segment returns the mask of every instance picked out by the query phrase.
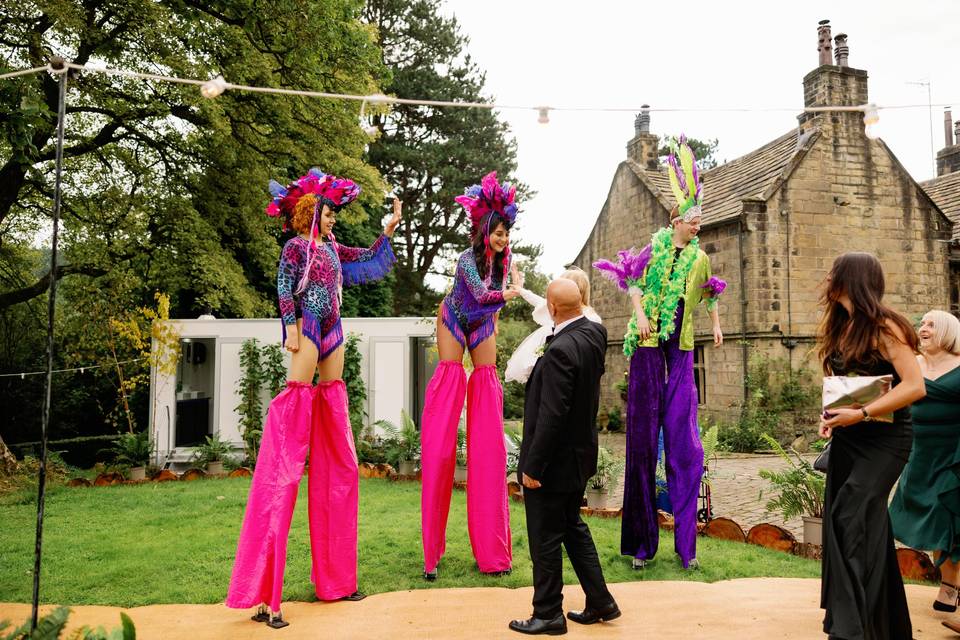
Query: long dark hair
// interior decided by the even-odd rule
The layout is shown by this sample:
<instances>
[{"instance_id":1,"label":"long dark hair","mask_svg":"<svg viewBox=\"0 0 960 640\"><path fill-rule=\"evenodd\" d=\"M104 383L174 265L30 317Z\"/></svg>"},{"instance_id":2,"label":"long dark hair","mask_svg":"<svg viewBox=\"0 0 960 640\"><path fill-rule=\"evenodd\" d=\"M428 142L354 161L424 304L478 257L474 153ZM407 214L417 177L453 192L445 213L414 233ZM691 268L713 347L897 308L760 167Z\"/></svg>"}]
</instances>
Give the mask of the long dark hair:
<instances>
[{"instance_id":1,"label":"long dark hair","mask_svg":"<svg viewBox=\"0 0 960 640\"><path fill-rule=\"evenodd\" d=\"M504 276L510 253L509 244L502 252L494 254L488 243L488 228L491 235L501 223L507 231L511 228L511 223L494 210L482 217L478 225L471 230L471 243L478 272L481 278L485 279L489 273L488 269L492 265L495 275L502 277Z\"/></svg>"},{"instance_id":2,"label":"long dark hair","mask_svg":"<svg viewBox=\"0 0 960 640\"><path fill-rule=\"evenodd\" d=\"M905 317L881 303L886 286L881 262L872 253L850 252L836 258L821 293L820 304L825 310L818 329L819 354L825 374L830 372L832 358L839 356L845 368L852 362L859 362L869 359L869 354L877 349L882 334L901 340L915 352L919 346L915 330ZM845 293L852 303L853 313L849 313L838 300ZM888 323L897 327L903 334L902 338L891 329Z\"/></svg>"}]
</instances>

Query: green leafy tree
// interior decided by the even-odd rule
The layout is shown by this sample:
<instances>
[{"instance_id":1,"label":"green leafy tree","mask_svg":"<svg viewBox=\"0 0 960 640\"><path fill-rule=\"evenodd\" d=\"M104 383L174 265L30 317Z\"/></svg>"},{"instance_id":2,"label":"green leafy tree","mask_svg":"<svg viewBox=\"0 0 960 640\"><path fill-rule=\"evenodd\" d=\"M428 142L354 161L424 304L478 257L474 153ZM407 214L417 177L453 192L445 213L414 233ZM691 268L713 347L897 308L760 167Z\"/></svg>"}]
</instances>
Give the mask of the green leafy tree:
<instances>
[{"instance_id":1,"label":"green leafy tree","mask_svg":"<svg viewBox=\"0 0 960 640\"><path fill-rule=\"evenodd\" d=\"M394 298L394 312L398 315L433 315L441 295L426 284L427 276L438 273L445 275L449 260L467 245L468 216L453 198L493 169L501 179L508 179L516 166L516 145L506 126L492 110L430 107L397 104L388 112L374 114L371 120L381 133L369 146L368 161L377 168L403 201L404 217L393 242L397 253L396 288L405 294ZM383 90L398 97L477 102L491 99L484 92L484 76L466 51L468 43L455 17L444 17L440 0L367 0L362 17L376 28L377 39L392 75Z\"/></svg>"},{"instance_id":2,"label":"green leafy tree","mask_svg":"<svg viewBox=\"0 0 960 640\"><path fill-rule=\"evenodd\" d=\"M715 138L711 140L701 140L693 138L687 138L687 143L692 149L697 160L697 163L701 170L706 170L715 167L720 163L715 155L719 145L719 141ZM658 149L658 154L661 158L665 158L671 151L669 145L665 144Z\"/></svg>"},{"instance_id":3,"label":"green leafy tree","mask_svg":"<svg viewBox=\"0 0 960 640\"><path fill-rule=\"evenodd\" d=\"M343 379L347 390L350 420L355 440L359 439L366 423L367 414L365 408L367 396L367 389L362 377L361 366L362 359L358 345L361 337L355 333L351 333L346 336L345 345Z\"/></svg>"},{"instance_id":4,"label":"green leafy tree","mask_svg":"<svg viewBox=\"0 0 960 640\"><path fill-rule=\"evenodd\" d=\"M4 372L42 369L45 346L45 293L53 276L58 279L57 365L69 361L77 342L107 343L110 326L101 320L150 303L154 290L170 293L170 317L192 317L205 310L226 318L276 315L275 277L281 241L279 225L263 214L268 179L293 179L311 165L355 179L364 189L360 199L344 212L341 237L351 225L377 227L384 185L377 171L362 158L368 138L357 124L359 104L231 91L212 101L201 97L196 87L73 71L69 78L60 263L51 275L48 252L31 248L38 238L47 238L50 222L58 79L47 72L0 83L0 324L13 330L0 346L17 356L0 364ZM197 78L221 75L236 83L351 93L376 93L386 73L372 28L360 21L360 0L278 0L267 4L227 3L208 0L66 0L56 3L29 1L0 5L0 71L44 65L52 53L79 63L102 63L112 68ZM93 417L113 411L109 370L56 376L51 436L90 432ZM0 384L0 404L26 406L0 425L0 433L36 436L42 388L13 379ZM131 413L145 418L148 401L134 393L128 398ZM82 380L84 397L69 390Z\"/></svg>"},{"instance_id":5,"label":"green leafy tree","mask_svg":"<svg viewBox=\"0 0 960 640\"><path fill-rule=\"evenodd\" d=\"M240 398L240 404L234 409L240 417L239 427L244 443L248 461L255 461L262 435L263 417L263 410L261 396L261 391L265 377L257 339L248 339L241 344L240 355L241 376L237 382L237 391Z\"/></svg>"}]
</instances>

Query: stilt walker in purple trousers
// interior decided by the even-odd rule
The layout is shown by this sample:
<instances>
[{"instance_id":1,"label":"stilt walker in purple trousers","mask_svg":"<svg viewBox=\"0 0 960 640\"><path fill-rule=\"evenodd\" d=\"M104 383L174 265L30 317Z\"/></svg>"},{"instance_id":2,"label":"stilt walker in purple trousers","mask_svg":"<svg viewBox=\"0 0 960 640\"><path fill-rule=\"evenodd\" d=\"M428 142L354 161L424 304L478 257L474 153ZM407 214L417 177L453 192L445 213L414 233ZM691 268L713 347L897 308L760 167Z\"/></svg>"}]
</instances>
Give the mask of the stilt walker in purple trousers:
<instances>
[{"instance_id":1,"label":"stilt walker in purple trousers","mask_svg":"<svg viewBox=\"0 0 960 640\"><path fill-rule=\"evenodd\" d=\"M699 248L698 235L702 221L702 190L694 154L682 135L668 158L670 182L677 204L671 212L671 225L656 232L642 252L620 251L618 264L600 260L594 265L629 293L634 309L624 340L624 352L630 359L626 438L626 455L621 544L621 553L633 557L633 568L640 569L655 556L659 543L655 477L658 453L658 433L663 428L666 475L675 521L675 549L685 569L696 564L696 511L704 463L697 422L697 394L693 372L694 310L704 300L711 317L715 347L723 343L716 300L726 285L722 280L712 277L709 257Z\"/></svg>"}]
</instances>

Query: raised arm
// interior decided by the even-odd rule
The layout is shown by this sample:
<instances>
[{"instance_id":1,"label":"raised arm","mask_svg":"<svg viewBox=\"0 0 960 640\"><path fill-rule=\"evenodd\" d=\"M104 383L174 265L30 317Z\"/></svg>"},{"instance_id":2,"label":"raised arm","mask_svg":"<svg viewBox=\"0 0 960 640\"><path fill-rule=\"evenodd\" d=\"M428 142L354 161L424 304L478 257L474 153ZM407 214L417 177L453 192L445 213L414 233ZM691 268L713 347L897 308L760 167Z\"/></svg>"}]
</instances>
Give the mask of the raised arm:
<instances>
[{"instance_id":1,"label":"raised arm","mask_svg":"<svg viewBox=\"0 0 960 640\"><path fill-rule=\"evenodd\" d=\"M349 286L379 280L388 274L396 260L389 238L381 234L370 248L349 247L336 243L336 251L341 263L344 285Z\"/></svg>"},{"instance_id":2,"label":"raised arm","mask_svg":"<svg viewBox=\"0 0 960 640\"><path fill-rule=\"evenodd\" d=\"M371 247L365 249L334 244L341 263L344 285L349 286L379 280L386 276L396 261L390 240L401 219L401 204L398 198L393 199L393 214L385 226L384 230Z\"/></svg>"}]
</instances>

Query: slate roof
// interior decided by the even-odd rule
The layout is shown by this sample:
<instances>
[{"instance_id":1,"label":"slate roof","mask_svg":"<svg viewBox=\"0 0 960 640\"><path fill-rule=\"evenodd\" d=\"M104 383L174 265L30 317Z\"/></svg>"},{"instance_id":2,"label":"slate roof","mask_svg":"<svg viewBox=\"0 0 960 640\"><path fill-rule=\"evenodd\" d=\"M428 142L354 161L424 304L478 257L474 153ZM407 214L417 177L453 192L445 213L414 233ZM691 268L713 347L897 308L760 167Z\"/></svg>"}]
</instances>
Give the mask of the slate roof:
<instances>
[{"instance_id":1,"label":"slate roof","mask_svg":"<svg viewBox=\"0 0 960 640\"><path fill-rule=\"evenodd\" d=\"M953 222L953 241L960 241L960 172L954 172L920 183L921 187L942 212Z\"/></svg>"},{"instance_id":2,"label":"slate roof","mask_svg":"<svg viewBox=\"0 0 960 640\"><path fill-rule=\"evenodd\" d=\"M703 225L712 225L735 219L742 213L742 200L754 198L767 200L787 178L819 135L816 131L798 138L798 130L794 130L739 158L708 170L702 174L704 193L703 212ZM670 187L666 165L660 165L656 170L644 168L636 162L628 161L629 166L654 193L667 208L671 208L674 201ZM958 207L960 207L960 187L958 187Z\"/></svg>"}]
</instances>

